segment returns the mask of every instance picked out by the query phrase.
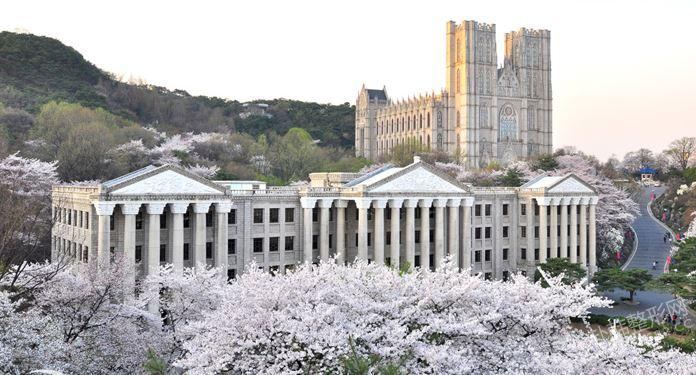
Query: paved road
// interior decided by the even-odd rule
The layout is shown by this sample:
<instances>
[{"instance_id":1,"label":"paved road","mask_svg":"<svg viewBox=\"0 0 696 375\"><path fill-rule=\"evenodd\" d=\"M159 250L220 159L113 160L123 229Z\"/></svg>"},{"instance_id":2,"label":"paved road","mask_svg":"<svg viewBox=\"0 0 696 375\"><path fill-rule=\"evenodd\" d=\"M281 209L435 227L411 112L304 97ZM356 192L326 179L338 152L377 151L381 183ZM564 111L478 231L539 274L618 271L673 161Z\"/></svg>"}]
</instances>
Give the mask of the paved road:
<instances>
[{"instance_id":1,"label":"paved road","mask_svg":"<svg viewBox=\"0 0 696 375\"><path fill-rule=\"evenodd\" d=\"M626 268L641 268L649 270L655 278L662 273L670 250L669 242L665 243L663 239L666 229L648 213L647 207L651 190L658 196L665 192L663 187L657 188L644 188L639 204L641 209L640 216L636 218L632 226L637 234L637 248L634 255L627 261ZM601 314L626 316L648 311L662 310L668 306L674 307L672 295L665 293L649 291L640 291L636 293L635 300L640 303L636 305L629 305L621 302L620 298L629 296L627 292L618 290L614 292L606 293L606 297L618 302L615 306L609 309L595 309L591 312ZM657 270L652 270L653 261L658 261Z\"/></svg>"}]
</instances>

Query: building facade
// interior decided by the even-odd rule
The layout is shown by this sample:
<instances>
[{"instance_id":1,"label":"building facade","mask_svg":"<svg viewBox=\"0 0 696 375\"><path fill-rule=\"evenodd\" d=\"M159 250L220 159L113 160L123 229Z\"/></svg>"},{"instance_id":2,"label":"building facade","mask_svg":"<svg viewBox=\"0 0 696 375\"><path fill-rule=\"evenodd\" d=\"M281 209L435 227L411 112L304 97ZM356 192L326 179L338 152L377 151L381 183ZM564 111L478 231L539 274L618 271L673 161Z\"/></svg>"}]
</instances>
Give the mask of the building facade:
<instances>
[{"instance_id":1,"label":"building facade","mask_svg":"<svg viewBox=\"0 0 696 375\"><path fill-rule=\"evenodd\" d=\"M457 157L461 163L470 167L481 167L495 160L503 163L552 152L552 99L550 45L550 31L544 30L522 29L505 34L505 55L502 67L497 66L496 37L495 25L469 21L458 24L451 21L446 24L446 69L444 90L399 101L391 101L386 90L361 88L356 103L355 147L357 156L378 160L388 156L394 146L414 142L432 150L438 150Z\"/></svg>"},{"instance_id":2,"label":"building facade","mask_svg":"<svg viewBox=\"0 0 696 375\"><path fill-rule=\"evenodd\" d=\"M91 185L62 185L54 187L52 195L54 215L58 218L52 234L53 259L62 256L96 267L106 267L118 253L137 267L132 282L156 270L162 264L171 263L176 270L203 264L225 268L230 278L240 274L252 262L267 271L284 272L302 262L315 262L333 257L341 263L364 259L379 263L436 269L448 255L460 267L493 279L506 279L513 272L533 272L537 264L556 257L568 258L593 272L596 264L595 225L596 191L574 175L536 178L520 188L483 188L460 183L428 164L417 160L402 169L388 166L364 175L349 173L314 173L307 187L269 187L251 182L208 181L174 166L148 167L104 183Z\"/></svg>"}]
</instances>

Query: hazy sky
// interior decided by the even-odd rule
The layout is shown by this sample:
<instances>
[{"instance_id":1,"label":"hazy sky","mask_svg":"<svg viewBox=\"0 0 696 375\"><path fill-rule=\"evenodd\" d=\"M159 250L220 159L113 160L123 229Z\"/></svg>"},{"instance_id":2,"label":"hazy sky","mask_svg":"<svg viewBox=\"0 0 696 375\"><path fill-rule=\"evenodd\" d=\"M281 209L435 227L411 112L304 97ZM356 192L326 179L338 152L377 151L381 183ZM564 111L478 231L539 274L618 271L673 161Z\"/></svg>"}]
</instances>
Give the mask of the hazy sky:
<instances>
[{"instance_id":1,"label":"hazy sky","mask_svg":"<svg viewBox=\"0 0 696 375\"><path fill-rule=\"evenodd\" d=\"M497 24L498 60L502 60L503 33L523 27L551 29L552 48L554 147L570 145L603 158L643 147L661 151L672 139L685 135L696 136L696 116L688 111L696 107L696 43L693 38L696 1L483 1L286 1L59 1L3 0L0 6L0 30L22 29L36 34L54 37L80 51L87 59L106 71L141 78L154 84L183 89L191 93L243 100L281 97L332 103L354 102L361 84L380 89L385 84L391 97L397 98L444 88L445 22L468 19Z\"/></svg>"}]
</instances>

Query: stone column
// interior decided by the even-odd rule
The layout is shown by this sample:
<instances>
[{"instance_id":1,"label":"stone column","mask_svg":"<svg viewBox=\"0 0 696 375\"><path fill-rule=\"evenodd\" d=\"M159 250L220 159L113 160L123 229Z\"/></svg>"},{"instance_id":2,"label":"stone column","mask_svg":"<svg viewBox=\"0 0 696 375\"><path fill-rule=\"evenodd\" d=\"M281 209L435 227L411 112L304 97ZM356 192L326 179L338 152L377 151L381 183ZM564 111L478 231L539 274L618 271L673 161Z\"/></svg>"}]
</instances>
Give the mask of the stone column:
<instances>
[{"instance_id":1,"label":"stone column","mask_svg":"<svg viewBox=\"0 0 696 375\"><path fill-rule=\"evenodd\" d=\"M444 231L445 227L444 218L444 208L447 203L447 199L437 199L433 202L436 209L435 212L435 265L435 269L441 268L443 263L445 250L444 243Z\"/></svg>"},{"instance_id":2,"label":"stone column","mask_svg":"<svg viewBox=\"0 0 696 375\"><path fill-rule=\"evenodd\" d=\"M420 236L420 267L423 269L430 270L430 222L429 213L434 199L423 199L418 203L421 209Z\"/></svg>"},{"instance_id":3,"label":"stone column","mask_svg":"<svg viewBox=\"0 0 696 375\"><path fill-rule=\"evenodd\" d=\"M580 256L579 261L584 268L588 267L587 266L587 202L584 197L579 207L580 211L580 230L579 234L580 252Z\"/></svg>"},{"instance_id":4,"label":"stone column","mask_svg":"<svg viewBox=\"0 0 696 375\"><path fill-rule=\"evenodd\" d=\"M135 266L135 235L136 231L135 226L135 218L139 211L141 204L139 203L129 203L121 205L121 210L124 216L123 236L124 250L124 266L127 267L125 274L126 274L125 282L129 285L126 285L130 295L134 291L135 285L135 277L136 273Z\"/></svg>"},{"instance_id":5,"label":"stone column","mask_svg":"<svg viewBox=\"0 0 696 375\"><path fill-rule=\"evenodd\" d=\"M527 262L534 259L535 239L535 218L534 201L531 197L527 202L526 219L527 217Z\"/></svg>"},{"instance_id":6,"label":"stone column","mask_svg":"<svg viewBox=\"0 0 696 375\"><path fill-rule=\"evenodd\" d=\"M170 209L172 221L169 231L169 244L171 248L171 257L174 271L180 274L183 270L184 259L183 250L184 239L183 216L187 211L188 207L188 203L178 202L170 204Z\"/></svg>"},{"instance_id":7,"label":"stone column","mask_svg":"<svg viewBox=\"0 0 696 375\"><path fill-rule=\"evenodd\" d=\"M301 206L303 209L303 261L306 263L313 263L312 235L312 224L313 226L312 218L313 210L317 200L316 198L302 197L300 198Z\"/></svg>"},{"instance_id":8,"label":"stone column","mask_svg":"<svg viewBox=\"0 0 696 375\"><path fill-rule=\"evenodd\" d=\"M358 246L357 259L368 260L368 210L371 204L371 200L368 198L356 198L355 202L358 209Z\"/></svg>"},{"instance_id":9,"label":"stone column","mask_svg":"<svg viewBox=\"0 0 696 375\"><path fill-rule=\"evenodd\" d=\"M406 222L404 239L405 241L406 256L406 260L408 263L409 269L413 269L415 265L415 209L418 203L418 199L406 199L403 204L406 209Z\"/></svg>"},{"instance_id":10,"label":"stone column","mask_svg":"<svg viewBox=\"0 0 696 375\"><path fill-rule=\"evenodd\" d=\"M550 239L549 243L551 250L551 258L556 258L559 256L558 251L558 230L557 232L558 224L558 200L552 200L550 207L551 211L550 220Z\"/></svg>"},{"instance_id":11,"label":"stone column","mask_svg":"<svg viewBox=\"0 0 696 375\"><path fill-rule=\"evenodd\" d=\"M474 204L474 197L469 197L464 200L463 212L462 227L462 240L463 244L462 249L462 258L461 265L463 269L468 270L467 272L470 272L471 264L471 211Z\"/></svg>"},{"instance_id":12,"label":"stone column","mask_svg":"<svg viewBox=\"0 0 696 375\"><path fill-rule=\"evenodd\" d=\"M374 213L374 226L373 237L374 261L378 264L384 264L384 210L386 207L388 201L385 199L377 199L373 201Z\"/></svg>"},{"instance_id":13,"label":"stone column","mask_svg":"<svg viewBox=\"0 0 696 375\"><path fill-rule=\"evenodd\" d=\"M560 253L560 257L568 259L568 213L567 198L563 198L561 204L561 220L560 227L561 225L560 242L561 251Z\"/></svg>"},{"instance_id":14,"label":"stone column","mask_svg":"<svg viewBox=\"0 0 696 375\"><path fill-rule=\"evenodd\" d=\"M91 253L89 259L90 267L96 267L99 269L103 269L108 268L110 260L110 217L113 213L115 204L106 202L98 202L94 204L98 220L97 256L95 257Z\"/></svg>"},{"instance_id":15,"label":"stone column","mask_svg":"<svg viewBox=\"0 0 696 375\"><path fill-rule=\"evenodd\" d=\"M222 272L221 278L222 276L227 281L228 261L228 215L232 207L232 202L215 202L216 224L215 231L216 229L214 252L215 267L221 268Z\"/></svg>"},{"instance_id":16,"label":"stone column","mask_svg":"<svg viewBox=\"0 0 696 375\"><path fill-rule=\"evenodd\" d=\"M449 220L448 231L448 252L454 265L458 268L460 267L459 258L459 226L458 224L461 199L448 199L448 216Z\"/></svg>"},{"instance_id":17,"label":"stone column","mask_svg":"<svg viewBox=\"0 0 696 375\"><path fill-rule=\"evenodd\" d=\"M209 202L197 202L193 204L194 220L193 241L194 257L196 268L206 267L206 215L209 210L211 203Z\"/></svg>"},{"instance_id":18,"label":"stone column","mask_svg":"<svg viewBox=\"0 0 696 375\"><path fill-rule=\"evenodd\" d=\"M319 241L320 257L321 261L326 262L329 260L329 249L330 245L329 243L330 213L329 211L331 207L333 202L333 198L325 198L318 201L319 206L320 210L319 227Z\"/></svg>"},{"instance_id":19,"label":"stone column","mask_svg":"<svg viewBox=\"0 0 696 375\"><path fill-rule=\"evenodd\" d=\"M400 257L400 209L403 203L403 199L390 199L389 204L391 211L390 232L390 250L391 266L399 270L401 264Z\"/></svg>"},{"instance_id":20,"label":"stone column","mask_svg":"<svg viewBox=\"0 0 696 375\"><path fill-rule=\"evenodd\" d=\"M348 201L342 200L335 200L336 214L336 260L338 264L343 265L345 264L345 232L346 228L345 217L345 209L348 205Z\"/></svg>"},{"instance_id":21,"label":"stone column","mask_svg":"<svg viewBox=\"0 0 696 375\"><path fill-rule=\"evenodd\" d=\"M570 261L573 263L577 263L577 246L578 242L577 229L577 199L573 199L570 205L570 247L569 251L570 253Z\"/></svg>"},{"instance_id":22,"label":"stone column","mask_svg":"<svg viewBox=\"0 0 696 375\"><path fill-rule=\"evenodd\" d=\"M548 243L547 224L547 207L550 207L544 203L547 202L539 202L539 263L545 263L546 259Z\"/></svg>"},{"instance_id":23,"label":"stone column","mask_svg":"<svg viewBox=\"0 0 696 375\"><path fill-rule=\"evenodd\" d=\"M147 242L147 275L149 276L158 274L160 259L160 216L163 212L166 203L148 203L146 206L146 210L148 215L147 226L148 239ZM148 303L148 311L153 314L158 314L159 308L159 300L150 300Z\"/></svg>"},{"instance_id":24,"label":"stone column","mask_svg":"<svg viewBox=\"0 0 696 375\"><path fill-rule=\"evenodd\" d=\"M589 273L593 275L596 270L596 208L597 198L593 198L589 206Z\"/></svg>"}]
</instances>

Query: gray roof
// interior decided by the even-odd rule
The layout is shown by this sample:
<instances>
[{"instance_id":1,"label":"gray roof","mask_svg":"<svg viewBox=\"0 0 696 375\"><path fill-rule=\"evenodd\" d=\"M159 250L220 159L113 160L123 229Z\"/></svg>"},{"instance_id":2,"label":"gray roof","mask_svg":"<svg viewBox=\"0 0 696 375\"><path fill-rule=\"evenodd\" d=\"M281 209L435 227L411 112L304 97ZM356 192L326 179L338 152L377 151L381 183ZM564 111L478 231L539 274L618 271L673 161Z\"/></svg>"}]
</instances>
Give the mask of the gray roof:
<instances>
[{"instance_id":1,"label":"gray roof","mask_svg":"<svg viewBox=\"0 0 696 375\"><path fill-rule=\"evenodd\" d=\"M130 180L138 177L158 168L153 165L148 165L148 166L113 179L102 183L103 188L110 188L119 184Z\"/></svg>"},{"instance_id":2,"label":"gray roof","mask_svg":"<svg viewBox=\"0 0 696 375\"><path fill-rule=\"evenodd\" d=\"M386 93L384 90L371 89L367 89L367 91L369 99L385 100L386 102L387 98Z\"/></svg>"}]
</instances>

